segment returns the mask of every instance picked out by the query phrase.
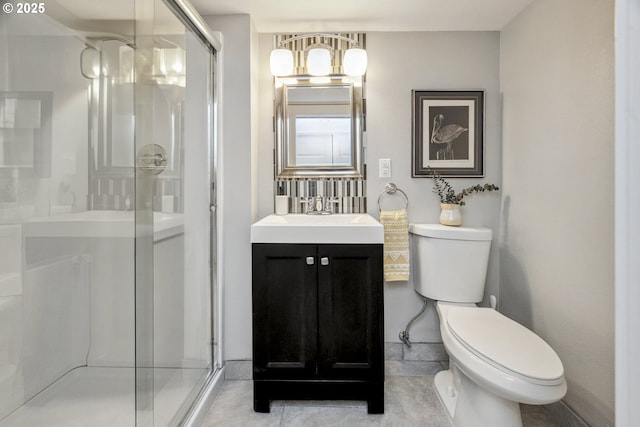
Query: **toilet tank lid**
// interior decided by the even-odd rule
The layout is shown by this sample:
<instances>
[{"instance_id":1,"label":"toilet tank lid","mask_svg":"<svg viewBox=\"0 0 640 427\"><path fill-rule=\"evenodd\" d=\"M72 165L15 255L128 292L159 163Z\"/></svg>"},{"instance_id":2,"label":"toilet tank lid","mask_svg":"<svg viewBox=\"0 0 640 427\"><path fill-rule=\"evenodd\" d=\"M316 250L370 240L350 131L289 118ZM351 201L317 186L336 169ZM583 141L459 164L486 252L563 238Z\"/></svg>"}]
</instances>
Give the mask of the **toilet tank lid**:
<instances>
[{"instance_id":1,"label":"toilet tank lid","mask_svg":"<svg viewBox=\"0 0 640 427\"><path fill-rule=\"evenodd\" d=\"M413 234L434 238L477 241L486 241L492 239L492 230L485 227L460 227L446 226L439 224L410 224L409 228L409 232Z\"/></svg>"}]
</instances>

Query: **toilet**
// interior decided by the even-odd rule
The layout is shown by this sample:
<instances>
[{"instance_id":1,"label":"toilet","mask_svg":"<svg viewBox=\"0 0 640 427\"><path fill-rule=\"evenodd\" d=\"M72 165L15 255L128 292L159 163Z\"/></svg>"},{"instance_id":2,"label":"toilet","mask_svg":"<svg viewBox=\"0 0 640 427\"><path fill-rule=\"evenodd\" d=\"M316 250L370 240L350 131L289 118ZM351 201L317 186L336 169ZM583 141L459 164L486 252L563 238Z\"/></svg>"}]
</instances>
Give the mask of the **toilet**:
<instances>
[{"instance_id":1,"label":"toilet","mask_svg":"<svg viewBox=\"0 0 640 427\"><path fill-rule=\"evenodd\" d=\"M434 379L435 388L455 427L522 427L519 403L532 404L548 404L559 400L565 395L567 388L563 366L555 351L543 340L528 329L491 308L476 306L483 298L492 234L489 228L451 227L438 224L411 224L409 228L413 263L412 274L415 290L424 297L435 300L443 343L450 358L449 369L438 373Z\"/></svg>"}]
</instances>

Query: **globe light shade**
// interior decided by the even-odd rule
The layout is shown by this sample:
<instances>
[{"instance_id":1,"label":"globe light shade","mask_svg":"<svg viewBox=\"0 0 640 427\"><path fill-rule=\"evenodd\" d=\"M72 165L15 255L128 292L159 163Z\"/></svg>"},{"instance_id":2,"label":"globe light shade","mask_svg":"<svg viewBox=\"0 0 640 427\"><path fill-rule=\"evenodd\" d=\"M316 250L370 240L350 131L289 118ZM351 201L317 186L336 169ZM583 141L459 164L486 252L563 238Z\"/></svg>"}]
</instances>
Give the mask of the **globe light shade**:
<instances>
[{"instance_id":1,"label":"globe light shade","mask_svg":"<svg viewBox=\"0 0 640 427\"><path fill-rule=\"evenodd\" d=\"M293 56L292 51L282 48L272 50L270 57L270 67L272 75L277 76L288 76L293 74L294 65L293 60Z\"/></svg>"},{"instance_id":2,"label":"globe light shade","mask_svg":"<svg viewBox=\"0 0 640 427\"><path fill-rule=\"evenodd\" d=\"M317 76L322 76L330 74L331 70L331 55L329 50L324 48L313 48L308 51L307 62L307 70L310 75Z\"/></svg>"},{"instance_id":3,"label":"globe light shade","mask_svg":"<svg viewBox=\"0 0 640 427\"><path fill-rule=\"evenodd\" d=\"M344 57L343 63L344 69L345 74L352 76L361 76L365 74L367 66L367 54L365 50L360 48L350 48L345 52Z\"/></svg>"}]
</instances>

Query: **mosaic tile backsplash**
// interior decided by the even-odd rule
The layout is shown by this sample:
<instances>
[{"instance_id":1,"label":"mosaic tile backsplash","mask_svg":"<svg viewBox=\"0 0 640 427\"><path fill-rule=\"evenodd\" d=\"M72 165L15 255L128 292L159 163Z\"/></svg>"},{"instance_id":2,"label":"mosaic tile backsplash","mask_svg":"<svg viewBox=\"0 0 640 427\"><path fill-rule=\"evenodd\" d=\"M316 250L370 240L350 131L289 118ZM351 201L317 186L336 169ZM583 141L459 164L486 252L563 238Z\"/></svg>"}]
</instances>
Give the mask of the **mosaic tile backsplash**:
<instances>
[{"instance_id":1,"label":"mosaic tile backsplash","mask_svg":"<svg viewBox=\"0 0 640 427\"><path fill-rule=\"evenodd\" d=\"M364 179L336 178L321 178L319 179L295 178L293 179L276 179L274 182L274 195L284 195L289 196L289 213L306 213L307 208L304 201L311 197L315 197L320 196L326 199L335 201L333 211L336 213L367 213L366 186L366 182Z\"/></svg>"}]
</instances>

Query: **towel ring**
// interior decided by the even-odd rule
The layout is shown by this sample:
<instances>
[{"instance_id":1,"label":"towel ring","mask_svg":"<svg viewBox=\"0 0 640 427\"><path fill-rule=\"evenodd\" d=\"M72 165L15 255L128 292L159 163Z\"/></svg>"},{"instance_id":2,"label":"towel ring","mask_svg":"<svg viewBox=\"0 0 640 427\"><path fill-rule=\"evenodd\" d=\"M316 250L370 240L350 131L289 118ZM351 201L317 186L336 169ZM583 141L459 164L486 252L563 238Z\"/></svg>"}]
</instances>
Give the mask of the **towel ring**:
<instances>
[{"instance_id":1,"label":"towel ring","mask_svg":"<svg viewBox=\"0 0 640 427\"><path fill-rule=\"evenodd\" d=\"M395 192L400 192L403 196L405 200L405 204L404 208L406 209L408 206L408 198L405 192L400 189L393 183L388 183L385 187L384 191L379 195L378 199L378 203L379 211L383 210L382 209L380 203L383 197L383 196L388 195L386 194L393 195L397 193Z\"/></svg>"}]
</instances>

